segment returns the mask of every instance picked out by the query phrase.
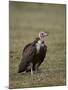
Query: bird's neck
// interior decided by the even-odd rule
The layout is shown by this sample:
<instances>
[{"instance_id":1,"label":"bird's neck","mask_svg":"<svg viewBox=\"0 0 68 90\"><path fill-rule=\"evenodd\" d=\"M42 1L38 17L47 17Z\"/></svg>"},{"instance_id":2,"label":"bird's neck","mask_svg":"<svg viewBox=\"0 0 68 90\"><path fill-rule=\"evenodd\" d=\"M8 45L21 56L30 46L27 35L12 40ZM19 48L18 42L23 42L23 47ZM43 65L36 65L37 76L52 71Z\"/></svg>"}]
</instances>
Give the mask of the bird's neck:
<instances>
[{"instance_id":1,"label":"bird's neck","mask_svg":"<svg viewBox=\"0 0 68 90\"><path fill-rule=\"evenodd\" d=\"M41 39L36 43L40 46L44 46L44 40L41 40Z\"/></svg>"}]
</instances>

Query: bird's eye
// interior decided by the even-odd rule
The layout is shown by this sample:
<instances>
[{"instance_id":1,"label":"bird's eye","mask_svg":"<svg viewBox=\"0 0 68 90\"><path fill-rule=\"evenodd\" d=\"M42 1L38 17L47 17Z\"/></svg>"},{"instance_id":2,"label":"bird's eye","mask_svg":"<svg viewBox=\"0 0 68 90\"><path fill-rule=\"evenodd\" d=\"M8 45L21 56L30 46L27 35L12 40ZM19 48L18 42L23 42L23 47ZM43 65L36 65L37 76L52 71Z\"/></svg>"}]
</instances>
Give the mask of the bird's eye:
<instances>
[{"instance_id":1,"label":"bird's eye","mask_svg":"<svg viewBox=\"0 0 68 90\"><path fill-rule=\"evenodd\" d=\"M43 34L44 33L40 34L43 35Z\"/></svg>"}]
</instances>

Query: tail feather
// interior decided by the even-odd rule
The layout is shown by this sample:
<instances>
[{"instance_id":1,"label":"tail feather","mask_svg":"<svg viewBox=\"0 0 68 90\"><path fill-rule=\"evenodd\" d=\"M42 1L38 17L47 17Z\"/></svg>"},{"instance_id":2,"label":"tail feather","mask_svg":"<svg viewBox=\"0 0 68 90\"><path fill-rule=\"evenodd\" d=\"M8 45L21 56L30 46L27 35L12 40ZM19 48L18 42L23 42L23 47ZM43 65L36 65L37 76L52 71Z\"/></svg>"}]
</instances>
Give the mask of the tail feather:
<instances>
[{"instance_id":1,"label":"tail feather","mask_svg":"<svg viewBox=\"0 0 68 90\"><path fill-rule=\"evenodd\" d=\"M27 62L22 62L25 60L22 60L19 66L18 73L20 73L26 71L27 65L28 65Z\"/></svg>"}]
</instances>

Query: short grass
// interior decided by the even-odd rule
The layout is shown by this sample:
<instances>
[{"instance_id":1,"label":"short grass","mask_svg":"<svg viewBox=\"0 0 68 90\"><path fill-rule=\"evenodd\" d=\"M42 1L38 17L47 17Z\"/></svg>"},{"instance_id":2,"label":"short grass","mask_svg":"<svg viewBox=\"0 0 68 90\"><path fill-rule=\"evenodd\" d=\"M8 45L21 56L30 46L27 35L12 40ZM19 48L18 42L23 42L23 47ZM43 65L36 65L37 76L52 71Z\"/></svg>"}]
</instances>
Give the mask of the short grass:
<instances>
[{"instance_id":1,"label":"short grass","mask_svg":"<svg viewBox=\"0 0 68 90\"><path fill-rule=\"evenodd\" d=\"M66 81L66 69L65 71L66 66L65 51L65 5L58 5L48 4L24 3L14 2L10 2L9 5L9 20L10 18L9 25L9 31L10 45L10 49L9 54L10 52L9 65L9 87L12 88L17 88L34 87L39 87L52 86L65 85ZM40 69L40 73L36 73L31 77L30 73L24 73L26 74L20 73L22 74L17 73L19 64L21 60L21 57L22 51L25 45L31 42L37 37L38 37L38 33L41 31L43 31L48 32L48 36L45 40L45 42L48 48L47 54L45 59L43 63L41 64Z\"/></svg>"}]
</instances>

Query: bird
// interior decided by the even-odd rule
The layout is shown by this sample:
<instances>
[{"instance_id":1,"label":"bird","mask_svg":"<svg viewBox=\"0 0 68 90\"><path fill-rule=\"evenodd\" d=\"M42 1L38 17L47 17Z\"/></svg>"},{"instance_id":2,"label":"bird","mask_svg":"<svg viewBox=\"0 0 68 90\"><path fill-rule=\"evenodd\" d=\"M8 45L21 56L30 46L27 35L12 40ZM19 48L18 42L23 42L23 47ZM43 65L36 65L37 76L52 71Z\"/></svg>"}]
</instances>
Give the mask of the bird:
<instances>
[{"instance_id":1,"label":"bird","mask_svg":"<svg viewBox=\"0 0 68 90\"><path fill-rule=\"evenodd\" d=\"M47 45L45 43L44 38L49 35L48 34L47 32L39 32L39 34L37 38L32 42L27 44L24 48L22 54L21 62L20 62L18 70L18 74L19 73L26 71L24 72L29 72L30 70L31 74L32 76L34 71L38 71L40 66L44 60L44 59L46 55L47 49Z\"/></svg>"}]
</instances>

